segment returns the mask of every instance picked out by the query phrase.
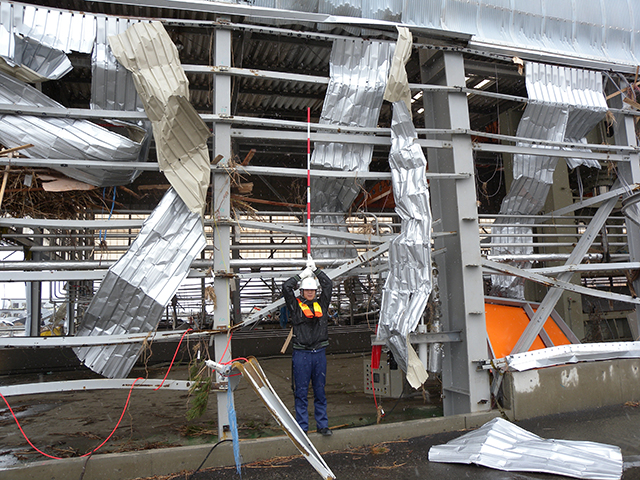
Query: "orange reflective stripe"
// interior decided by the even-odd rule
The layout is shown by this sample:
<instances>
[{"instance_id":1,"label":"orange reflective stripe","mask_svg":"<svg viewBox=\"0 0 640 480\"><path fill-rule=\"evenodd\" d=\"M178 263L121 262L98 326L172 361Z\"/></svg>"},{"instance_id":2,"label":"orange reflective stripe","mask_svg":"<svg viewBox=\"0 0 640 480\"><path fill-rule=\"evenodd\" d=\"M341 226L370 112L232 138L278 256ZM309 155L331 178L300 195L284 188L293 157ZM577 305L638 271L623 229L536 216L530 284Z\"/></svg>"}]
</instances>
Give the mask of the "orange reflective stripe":
<instances>
[{"instance_id":1,"label":"orange reflective stripe","mask_svg":"<svg viewBox=\"0 0 640 480\"><path fill-rule=\"evenodd\" d=\"M323 314L320 306L317 302L313 302L314 312L312 312L308 305L300 300L301 299L297 299L300 307L304 315L308 318L318 317L322 317Z\"/></svg>"}]
</instances>

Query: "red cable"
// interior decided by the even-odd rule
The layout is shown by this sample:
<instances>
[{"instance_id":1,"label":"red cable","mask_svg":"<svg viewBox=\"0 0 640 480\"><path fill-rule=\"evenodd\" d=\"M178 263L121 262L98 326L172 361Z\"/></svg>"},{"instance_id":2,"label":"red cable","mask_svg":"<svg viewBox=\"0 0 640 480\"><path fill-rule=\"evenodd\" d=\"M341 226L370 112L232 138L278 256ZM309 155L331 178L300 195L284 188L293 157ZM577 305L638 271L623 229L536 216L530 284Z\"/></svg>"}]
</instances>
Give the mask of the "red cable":
<instances>
[{"instance_id":1,"label":"red cable","mask_svg":"<svg viewBox=\"0 0 640 480\"><path fill-rule=\"evenodd\" d=\"M230 331L228 340L224 350L221 356L220 355L220 360L223 360L227 351L229 347L230 343L233 333L234 332ZM228 363L230 363L229 361Z\"/></svg>"},{"instance_id":2,"label":"red cable","mask_svg":"<svg viewBox=\"0 0 640 480\"><path fill-rule=\"evenodd\" d=\"M133 389L137 381L142 380L146 380L142 377L138 377L132 384L130 389L121 415L117 423L112 431L106 439L99 445L92 450L78 457L81 458L91 455L103 446L113 435L119 426L127 409ZM11 413L20 431L25 439L32 448L41 454L51 459L60 460L65 457L58 457L47 454L36 447L27 436L9 403L2 393L0 391L0 396L4 401ZM178 352L185 335L194 329L188 328L183 334L180 340L168 369L160 385L153 390L156 391L162 387L173 365ZM229 346L232 334L231 334L222 356L223 358ZM249 361L245 358L241 357L233 360L227 363L239 360Z\"/></svg>"},{"instance_id":3,"label":"red cable","mask_svg":"<svg viewBox=\"0 0 640 480\"><path fill-rule=\"evenodd\" d=\"M188 328L183 334L180 340L173 357L169 367L161 383L158 387L153 390L156 391L161 388L165 381L171 369L176 357L184 337L187 333L193 330L194 329Z\"/></svg>"},{"instance_id":4,"label":"red cable","mask_svg":"<svg viewBox=\"0 0 640 480\"><path fill-rule=\"evenodd\" d=\"M106 439L98 446L89 452L82 455L78 458L86 457L93 454L105 444L113 435L121 422L128 407L128 405L135 383L139 380L145 380L141 377L138 377L132 384L124 407L121 415L117 423L112 431ZM27 436L15 414L7 400L1 392L0 395L9 409L18 427L26 441L28 442L31 447L41 454L51 459L60 460L65 457L58 457L47 454L36 447Z\"/></svg>"},{"instance_id":5,"label":"red cable","mask_svg":"<svg viewBox=\"0 0 640 480\"><path fill-rule=\"evenodd\" d=\"M224 350L221 356L220 355L220 360L224 359L224 357L228 349L233 333L234 332L230 332L228 340ZM221 365L228 365L236 361L241 360L248 362L248 359L247 359L243 357L239 357L237 358L231 359L231 360L227 362L221 363ZM231 376L236 376L234 375L228 375Z\"/></svg>"}]
</instances>

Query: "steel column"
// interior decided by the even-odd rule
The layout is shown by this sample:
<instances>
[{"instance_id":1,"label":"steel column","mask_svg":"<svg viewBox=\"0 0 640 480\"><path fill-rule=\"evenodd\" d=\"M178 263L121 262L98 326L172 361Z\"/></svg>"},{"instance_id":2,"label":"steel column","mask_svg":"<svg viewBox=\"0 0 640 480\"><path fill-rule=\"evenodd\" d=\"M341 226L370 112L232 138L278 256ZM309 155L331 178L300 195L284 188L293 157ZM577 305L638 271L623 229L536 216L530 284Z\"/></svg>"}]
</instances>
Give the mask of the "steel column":
<instances>
[{"instance_id":1,"label":"steel column","mask_svg":"<svg viewBox=\"0 0 640 480\"><path fill-rule=\"evenodd\" d=\"M630 115L617 115L617 125L615 131L615 143L618 145L637 147L638 143L636 134L634 117ZM640 154L632 153L630 162L618 162L618 175L624 181L623 184L633 185L635 183L640 182ZM627 234L627 239L629 251L629 262L635 262L640 261L640 227L633 222L626 220ZM633 340L638 340L640 336L640 327L637 320L640 319L640 306L636 306L636 316L629 319ZM637 293L640 291L640 279L636 279L633 283L633 287Z\"/></svg>"},{"instance_id":2,"label":"steel column","mask_svg":"<svg viewBox=\"0 0 640 480\"><path fill-rule=\"evenodd\" d=\"M37 337L40 335L41 321L41 307L42 283L39 281L32 281L27 284L26 289L27 317L25 325L25 334L29 337ZM34 261L37 261L41 259L41 252L31 252L31 256Z\"/></svg>"},{"instance_id":3,"label":"steel column","mask_svg":"<svg viewBox=\"0 0 640 480\"><path fill-rule=\"evenodd\" d=\"M219 272L230 272L230 238L231 232L229 220L230 216L230 179L226 171L214 170L213 177L213 209L212 213L214 256L214 271ZM214 329L226 330L230 325L230 299L229 278L217 276L214 279L214 289L216 296L216 303L214 311ZM231 115L231 80L229 76L218 75L214 77L214 115ZM214 138L212 158L222 155L221 164L228 164L231 158L231 148L230 125L223 123L213 123ZM214 61L216 65L231 66L231 45L232 39L231 30L215 29ZM217 392L218 418L218 439L230 438L226 392ZM231 346L225 351L227 335L214 335L215 360L221 364L231 360ZM225 378L216 372L217 382L226 382Z\"/></svg>"},{"instance_id":4,"label":"steel column","mask_svg":"<svg viewBox=\"0 0 640 480\"><path fill-rule=\"evenodd\" d=\"M428 167L430 172L443 173L470 174L467 178L431 183L433 217L442 221L442 231L456 231L457 235L435 237L435 249L445 249L446 253L435 258L440 276L439 285L441 291L444 331L461 331L462 342L446 343L442 370L444 415L449 415L490 410L490 387L488 375L476 369L473 362L487 357L487 337L485 323L483 285L474 169L472 146L470 136L454 133L451 137L452 149L428 149ZM424 93L425 123L426 128L446 128L468 130L470 125L466 93L453 92L443 93L432 91ZM465 75L463 55L453 52L429 52L420 50L420 57L423 83L451 86L465 86Z\"/></svg>"}]
</instances>

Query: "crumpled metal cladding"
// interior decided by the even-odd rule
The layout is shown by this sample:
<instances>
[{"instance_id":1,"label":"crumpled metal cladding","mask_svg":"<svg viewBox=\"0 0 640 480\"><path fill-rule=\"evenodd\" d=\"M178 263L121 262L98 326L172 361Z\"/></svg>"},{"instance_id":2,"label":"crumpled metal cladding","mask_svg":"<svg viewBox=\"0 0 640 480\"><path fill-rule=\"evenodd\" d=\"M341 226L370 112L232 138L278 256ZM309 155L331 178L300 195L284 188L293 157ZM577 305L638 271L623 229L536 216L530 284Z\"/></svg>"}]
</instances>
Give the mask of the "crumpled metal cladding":
<instances>
[{"instance_id":1,"label":"crumpled metal cladding","mask_svg":"<svg viewBox=\"0 0 640 480\"><path fill-rule=\"evenodd\" d=\"M66 54L72 51L90 54L95 38L95 17L81 12L72 12L28 5L24 5L0 2L0 56L7 64L16 77L29 82L59 79L68 73L73 67Z\"/></svg>"},{"instance_id":2,"label":"crumpled metal cladding","mask_svg":"<svg viewBox=\"0 0 640 480\"><path fill-rule=\"evenodd\" d=\"M406 341L407 335L415 330L428 301L432 285L431 256L431 213L429 199L429 191L425 171L427 163L421 148L415 142L417 135L411 116L404 102L393 102L392 143L389 159L392 175L393 190L396 201L396 211L400 215L402 223L401 233L392 241L389 251L389 262L390 270L383 289L381 310L377 336L379 340L385 341L401 368L406 371L408 357Z\"/></svg>"},{"instance_id":3,"label":"crumpled metal cladding","mask_svg":"<svg viewBox=\"0 0 640 480\"><path fill-rule=\"evenodd\" d=\"M394 45L390 42L367 41L358 39L340 39L334 41L330 61L330 79L325 98L319 124L365 127L374 127L378 120ZM373 153L373 145L329 142L315 142L313 152L310 160L312 168L348 171L368 171ZM340 213L348 211L360 191L360 181L356 179L339 179L324 177L313 177L311 187L311 210L332 213L331 219L343 223ZM338 250L322 249L322 245L343 245L347 248L348 243L339 239L321 238L314 236L312 240L314 256L318 258L342 258L345 252ZM326 223L328 216L323 215L311 218L313 223ZM349 249L349 256L355 256L355 249Z\"/></svg>"},{"instance_id":4,"label":"crumpled metal cladding","mask_svg":"<svg viewBox=\"0 0 640 480\"><path fill-rule=\"evenodd\" d=\"M622 453L619 447L611 445L585 441L545 439L523 429L512 423L501 418L495 418L479 428L445 444L430 447L428 459L432 462L474 464L505 471L520 471L549 473L583 479L606 480L617 480L621 478L623 469Z\"/></svg>"},{"instance_id":5,"label":"crumpled metal cladding","mask_svg":"<svg viewBox=\"0 0 640 480\"><path fill-rule=\"evenodd\" d=\"M113 335L154 331L167 306L188 274L191 263L207 244L200 215L191 211L173 189L169 189L160 203L144 223L139 234L125 255L110 268L82 319L77 336ZM137 344L73 348L79 359L95 372L110 378L126 377L135 363L141 351L141 345Z\"/></svg>"},{"instance_id":6,"label":"crumpled metal cladding","mask_svg":"<svg viewBox=\"0 0 640 480\"><path fill-rule=\"evenodd\" d=\"M82 158L96 161L123 162L123 170L52 166L52 168L74 179L96 186L110 186L127 184L134 180L140 172L126 167L126 163L140 160L141 148L146 136L146 131L134 125L122 123L137 133L141 141L134 140L118 134L89 121L66 118L48 118L25 115L13 115L5 114L0 116L0 141L9 148L31 143L35 146L24 150L25 156L39 158L72 159ZM64 107L36 89L0 71L0 103L4 104L60 108Z\"/></svg>"},{"instance_id":7,"label":"crumpled metal cladding","mask_svg":"<svg viewBox=\"0 0 640 480\"><path fill-rule=\"evenodd\" d=\"M135 86L147 116L152 122L159 166L173 187L192 211L202 215L206 204L206 194L210 180L210 166L207 140L211 134L209 129L189 101L189 82L180 62L178 51L161 22L136 22L123 33L109 37L109 41L113 54L123 66L131 72Z\"/></svg>"},{"instance_id":8,"label":"crumpled metal cladding","mask_svg":"<svg viewBox=\"0 0 640 480\"><path fill-rule=\"evenodd\" d=\"M96 39L92 54L91 66L92 70L91 79L91 107L97 109L124 111L144 111L144 107L140 98L137 93L131 72L119 63L111 51L108 42L108 36L121 34L139 20L125 19L104 16L106 17L96 17ZM149 121L145 121L145 129L150 132L151 126Z\"/></svg>"},{"instance_id":9,"label":"crumpled metal cladding","mask_svg":"<svg viewBox=\"0 0 640 480\"><path fill-rule=\"evenodd\" d=\"M580 142L605 116L607 109L606 100L602 91L602 77L600 72L553 66L528 62L525 66L526 74L526 85L529 99L517 130L518 137L560 142ZM513 214L514 218L501 219L501 223L527 224L532 222L514 217L518 215L534 215L541 211L546 201L551 186L558 158L544 155L544 150L561 148L545 145L535 145L541 154L515 154L513 160L513 182L510 190L501 205L500 214ZM531 243L533 232L529 226L517 230L509 226L496 226L491 228L493 234L523 233L522 237L492 236L492 242L504 244L499 247L492 247L492 254L533 254L533 246L518 246L517 243ZM491 275L493 294L515 298L524 298L524 286L521 278L504 275ZM581 166L600 168L599 161L579 158L580 149L564 149L576 152L577 157L566 159L570 168ZM526 142L518 142L518 146L533 146Z\"/></svg>"}]
</instances>

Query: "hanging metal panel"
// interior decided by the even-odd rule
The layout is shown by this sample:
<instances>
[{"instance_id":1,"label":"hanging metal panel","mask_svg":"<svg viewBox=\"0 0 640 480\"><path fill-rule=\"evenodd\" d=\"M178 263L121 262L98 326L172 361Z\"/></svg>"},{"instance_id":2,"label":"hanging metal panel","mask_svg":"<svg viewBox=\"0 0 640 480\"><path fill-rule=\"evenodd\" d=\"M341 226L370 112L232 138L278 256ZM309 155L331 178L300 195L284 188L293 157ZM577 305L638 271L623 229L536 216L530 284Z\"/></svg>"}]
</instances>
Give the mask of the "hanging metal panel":
<instances>
[{"instance_id":1,"label":"hanging metal panel","mask_svg":"<svg viewBox=\"0 0 640 480\"><path fill-rule=\"evenodd\" d=\"M95 16L91 14L58 10L43 7L14 5L16 17L22 17L22 22L16 25L16 33L32 39L41 44L68 53L72 51L83 53L91 53L96 33ZM24 9L21 16L20 9Z\"/></svg>"},{"instance_id":2,"label":"hanging metal panel","mask_svg":"<svg viewBox=\"0 0 640 480\"><path fill-rule=\"evenodd\" d=\"M532 63L526 63L526 84L529 100L517 129L517 137L559 142L568 141L579 143L606 114L607 106L602 90L602 78L599 72L590 71ZM515 154L513 160L513 182L509 192L502 202L500 214L533 215L542 210L551 187L558 158L543 155L544 149L559 147L537 146L541 151L541 155L531 155ZM492 254L516 254L525 255L533 252L533 247L515 245L522 243L532 243L532 229L521 224L534 222L514 218L506 220L502 223L514 223L513 227L509 226L493 227L492 234L519 234L523 236L495 237L493 241L504 245L492 248ZM507 276L491 275L493 295L524 298L523 280ZM572 168L582 165L589 167L601 168L598 161L578 158L567 158L568 165ZM519 146L532 146L519 141Z\"/></svg>"},{"instance_id":3,"label":"hanging metal panel","mask_svg":"<svg viewBox=\"0 0 640 480\"><path fill-rule=\"evenodd\" d=\"M202 214L206 201L206 194L210 179L210 166L207 140L211 134L209 129L189 101L189 83L180 61L178 51L162 24L156 21L151 23L141 22L133 25L123 33L109 38L110 45L114 55L128 70L132 72L136 89L144 105L145 112L153 124L153 130L159 166L169 181L192 211Z\"/></svg>"},{"instance_id":4,"label":"hanging metal panel","mask_svg":"<svg viewBox=\"0 0 640 480\"><path fill-rule=\"evenodd\" d=\"M402 0L362 0L362 17L397 22L401 21L403 2Z\"/></svg>"},{"instance_id":5,"label":"hanging metal panel","mask_svg":"<svg viewBox=\"0 0 640 480\"><path fill-rule=\"evenodd\" d=\"M334 41L330 63L330 71L331 75L319 123L323 124L368 127L372 127L377 124L393 52L394 44L390 42L375 42L356 39L342 39ZM311 188L311 210L335 214L330 216L314 216L313 223L325 223L329 218L333 224L345 222L335 212L347 212L360 191L358 179L334 179L313 177ZM373 153L373 146L364 144L343 144L332 142L315 142L311 163L313 168L353 171L368 171ZM321 249L319 245L343 243L336 239L319 239L314 236L314 255L319 258L332 258L341 257L345 254L338 250ZM354 256L356 251L350 251Z\"/></svg>"},{"instance_id":6,"label":"hanging metal panel","mask_svg":"<svg viewBox=\"0 0 640 480\"><path fill-rule=\"evenodd\" d=\"M49 79L59 79L73 68L65 53L73 50L85 53L90 52L95 38L95 16L39 7L2 2L0 20L2 26L0 37L0 55L8 64L1 67L13 76L28 82L38 82Z\"/></svg>"},{"instance_id":7,"label":"hanging metal panel","mask_svg":"<svg viewBox=\"0 0 640 480\"><path fill-rule=\"evenodd\" d=\"M427 163L421 148L416 142L417 134L409 111L404 103L400 101L393 104L392 135L392 144L389 158L396 209L401 218L402 224L402 231L391 243L389 254L390 271L384 286L377 337L387 343L400 367L407 372L408 360L407 335L415 330L427 303L431 290L431 211L429 201L429 190L425 173Z\"/></svg>"},{"instance_id":8,"label":"hanging metal panel","mask_svg":"<svg viewBox=\"0 0 640 480\"><path fill-rule=\"evenodd\" d=\"M142 103L137 94L131 73L117 61L110 48L108 42L108 36L121 34L134 23L138 23L138 20L122 19L111 17L99 17L96 19L97 31L92 56L91 108L109 110L130 111L134 110L145 111Z\"/></svg>"},{"instance_id":9,"label":"hanging metal panel","mask_svg":"<svg viewBox=\"0 0 640 480\"><path fill-rule=\"evenodd\" d=\"M154 331L166 307L175 294L180 284L187 276L191 263L206 245L202 222L199 213L192 213L173 188L169 189L159 204L144 223L138 236L125 255L109 270L87 310L78 329L77 336L113 335ZM126 378L141 352L141 345L124 344L95 347L82 347L74 350L79 359L95 372L110 378Z\"/></svg>"}]
</instances>

